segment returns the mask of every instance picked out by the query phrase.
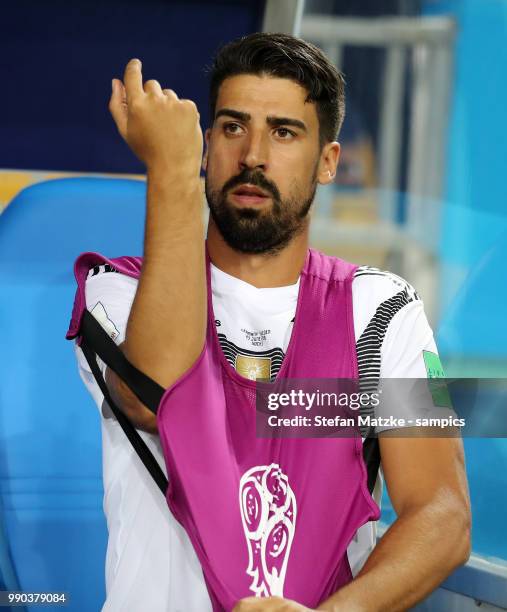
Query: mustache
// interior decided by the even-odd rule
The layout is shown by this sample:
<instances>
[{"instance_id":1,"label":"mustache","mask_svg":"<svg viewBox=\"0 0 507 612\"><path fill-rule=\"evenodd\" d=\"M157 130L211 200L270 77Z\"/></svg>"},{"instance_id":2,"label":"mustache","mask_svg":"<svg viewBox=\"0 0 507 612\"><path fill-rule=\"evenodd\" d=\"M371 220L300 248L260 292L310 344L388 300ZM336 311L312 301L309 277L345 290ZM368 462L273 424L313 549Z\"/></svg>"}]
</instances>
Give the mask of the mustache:
<instances>
[{"instance_id":1,"label":"mustache","mask_svg":"<svg viewBox=\"0 0 507 612\"><path fill-rule=\"evenodd\" d=\"M280 201L280 193L275 183L266 178L263 174L257 171L253 171L245 168L241 173L228 180L224 185L222 189L223 194L240 185L247 183L258 187L269 193L275 201Z\"/></svg>"}]
</instances>

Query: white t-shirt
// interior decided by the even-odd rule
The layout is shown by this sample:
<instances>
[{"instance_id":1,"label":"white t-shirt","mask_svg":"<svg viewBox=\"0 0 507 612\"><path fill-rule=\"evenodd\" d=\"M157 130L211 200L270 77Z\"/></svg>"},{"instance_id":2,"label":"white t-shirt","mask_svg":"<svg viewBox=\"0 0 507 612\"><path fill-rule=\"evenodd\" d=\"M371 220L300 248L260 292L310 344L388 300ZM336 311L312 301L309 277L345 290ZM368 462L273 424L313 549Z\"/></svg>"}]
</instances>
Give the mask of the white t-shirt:
<instances>
[{"instance_id":1,"label":"white t-shirt","mask_svg":"<svg viewBox=\"0 0 507 612\"><path fill-rule=\"evenodd\" d=\"M111 413L80 349L76 347L80 375L102 414L104 502L109 534L106 562L106 601L102 610L114 612L136 612L141 609L176 612L203 612L211 608L199 562L185 532L171 514L162 495ZM411 286L398 276L369 267L359 267L353 281L353 312L359 375L370 378L421 378L427 375L422 351L436 352L432 331L428 324L420 298ZM211 265L212 300L218 335L224 355L242 375L249 377L274 378L280 367L291 336L300 282L292 286L260 289L229 275ZM117 344L123 342L128 317L137 286L137 280L110 270L110 266L98 266L90 271L86 286L86 304ZM367 523L358 532L347 550L353 575L360 570L375 544L376 532L374 523ZM140 432L146 443L166 472L158 436ZM382 490L382 479L380 474L373 495L379 506Z\"/></svg>"}]
</instances>

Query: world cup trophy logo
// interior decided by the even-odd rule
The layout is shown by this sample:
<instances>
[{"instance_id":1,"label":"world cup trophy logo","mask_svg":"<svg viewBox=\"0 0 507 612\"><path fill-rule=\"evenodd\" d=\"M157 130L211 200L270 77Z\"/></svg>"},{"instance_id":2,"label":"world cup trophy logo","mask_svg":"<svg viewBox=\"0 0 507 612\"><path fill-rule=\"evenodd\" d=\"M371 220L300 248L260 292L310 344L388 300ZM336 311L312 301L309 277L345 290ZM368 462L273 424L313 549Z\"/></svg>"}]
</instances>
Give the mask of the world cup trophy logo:
<instances>
[{"instance_id":1,"label":"world cup trophy logo","mask_svg":"<svg viewBox=\"0 0 507 612\"><path fill-rule=\"evenodd\" d=\"M295 531L297 509L295 496L289 484L288 479L277 464L266 466L256 466L245 472L240 481L239 492L242 521L249 553L249 560L247 574L253 578L250 589L257 597L283 596L283 590L289 556Z\"/></svg>"}]
</instances>

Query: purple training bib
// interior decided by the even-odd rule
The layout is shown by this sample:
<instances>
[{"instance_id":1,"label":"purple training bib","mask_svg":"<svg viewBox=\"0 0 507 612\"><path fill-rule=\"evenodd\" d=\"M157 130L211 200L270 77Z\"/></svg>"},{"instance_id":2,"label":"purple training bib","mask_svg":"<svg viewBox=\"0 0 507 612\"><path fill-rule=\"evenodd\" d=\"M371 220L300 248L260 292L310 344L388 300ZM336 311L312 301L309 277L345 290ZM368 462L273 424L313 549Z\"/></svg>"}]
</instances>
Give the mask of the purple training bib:
<instances>
[{"instance_id":1,"label":"purple training bib","mask_svg":"<svg viewBox=\"0 0 507 612\"><path fill-rule=\"evenodd\" d=\"M256 437L256 382L243 377L229 364L220 347L214 322L208 259L207 264L208 300L208 322L205 346L195 364L165 392L158 409L158 428L169 476L168 505L189 536L200 560L214 611L231 610L240 598L252 596L281 596L313 608L352 579L346 550L357 529L369 520L378 520L380 511L368 491L360 437L304 439ZM276 381L288 378L358 378L352 306L352 280L356 266L309 249L301 277L295 320L291 339ZM89 268L108 263L120 272L133 277L139 277L142 262L140 258L126 257L110 260L94 253L84 253L76 262L75 271L78 287L68 338L76 338L85 304L84 287Z\"/></svg>"}]
</instances>

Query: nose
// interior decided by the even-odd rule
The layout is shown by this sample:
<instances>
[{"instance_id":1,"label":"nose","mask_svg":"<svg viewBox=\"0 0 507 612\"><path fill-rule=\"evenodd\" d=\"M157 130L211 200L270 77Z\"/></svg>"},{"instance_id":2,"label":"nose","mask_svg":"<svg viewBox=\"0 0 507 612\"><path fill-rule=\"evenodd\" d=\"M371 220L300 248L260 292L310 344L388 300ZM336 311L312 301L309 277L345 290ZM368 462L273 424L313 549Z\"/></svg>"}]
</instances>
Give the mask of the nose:
<instances>
[{"instance_id":1,"label":"nose","mask_svg":"<svg viewBox=\"0 0 507 612\"><path fill-rule=\"evenodd\" d=\"M240 157L239 164L241 170L247 169L251 170L258 169L266 171L268 163L268 151L264 136L262 133L252 133L251 131L248 138L245 138L242 153Z\"/></svg>"}]
</instances>

